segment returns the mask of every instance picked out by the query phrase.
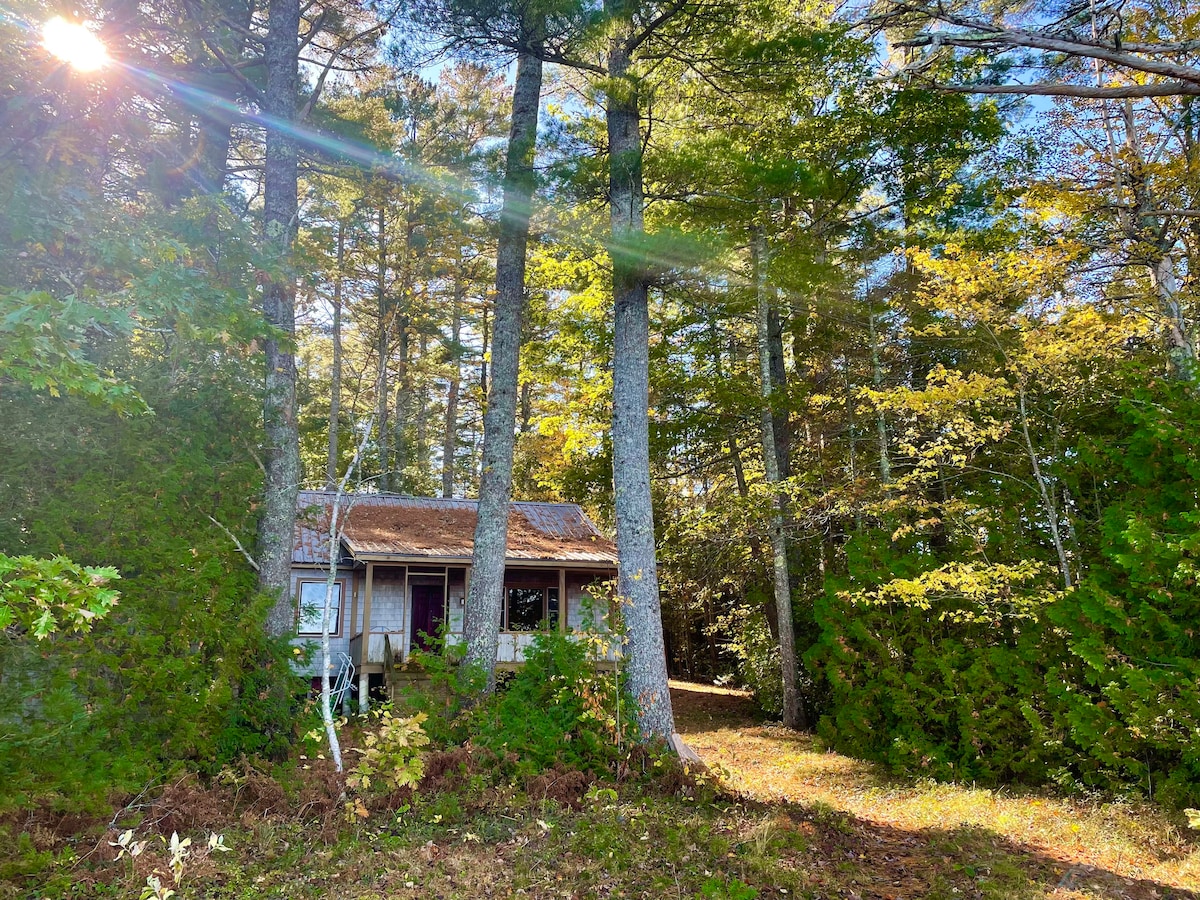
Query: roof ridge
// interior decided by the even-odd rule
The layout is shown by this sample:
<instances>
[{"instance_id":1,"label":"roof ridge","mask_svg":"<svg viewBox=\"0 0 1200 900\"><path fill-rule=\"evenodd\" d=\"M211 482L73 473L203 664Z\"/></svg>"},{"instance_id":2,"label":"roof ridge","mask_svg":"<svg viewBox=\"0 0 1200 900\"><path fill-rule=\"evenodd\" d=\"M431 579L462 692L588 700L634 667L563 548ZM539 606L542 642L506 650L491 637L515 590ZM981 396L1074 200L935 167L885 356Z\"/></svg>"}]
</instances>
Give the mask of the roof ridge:
<instances>
[{"instance_id":1,"label":"roof ridge","mask_svg":"<svg viewBox=\"0 0 1200 900\"><path fill-rule=\"evenodd\" d=\"M298 495L303 494L330 496L335 496L341 493L343 497L362 498L391 498L399 500L405 500L427 502L449 502L478 504L479 498L471 498L424 496L392 492L339 492L335 490L303 488L298 491ZM563 507L570 507L582 510L581 504L570 501L512 500L509 504Z\"/></svg>"}]
</instances>

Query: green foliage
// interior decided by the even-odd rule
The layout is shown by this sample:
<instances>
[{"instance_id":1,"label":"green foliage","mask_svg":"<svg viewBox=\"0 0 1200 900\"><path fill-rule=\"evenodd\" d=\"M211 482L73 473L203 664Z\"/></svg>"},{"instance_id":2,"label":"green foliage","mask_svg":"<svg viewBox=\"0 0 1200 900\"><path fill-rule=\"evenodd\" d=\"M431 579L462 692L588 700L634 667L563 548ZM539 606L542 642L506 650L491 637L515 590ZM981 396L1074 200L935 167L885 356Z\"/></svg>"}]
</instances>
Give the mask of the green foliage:
<instances>
[{"instance_id":1,"label":"green foliage","mask_svg":"<svg viewBox=\"0 0 1200 900\"><path fill-rule=\"evenodd\" d=\"M819 730L825 741L842 750L884 762L897 771L915 771L932 777L991 781L1043 778L1047 762L1033 739L1033 727L1028 717L1044 682L1038 619L1056 600L1044 568L1030 565L1015 580L1013 568L951 565L907 579L892 579L874 592L832 592L818 602L817 613L823 636L808 656L809 666L819 671L829 686L831 711L821 719ZM899 571L913 564L898 549L894 558L876 551L863 557ZM869 536L863 537L847 550L852 560Z\"/></svg>"},{"instance_id":2,"label":"green foliage","mask_svg":"<svg viewBox=\"0 0 1200 900\"><path fill-rule=\"evenodd\" d=\"M86 354L85 338L90 328L114 326L115 319L99 308L78 302L73 297L59 298L43 290L19 293L0 293L0 384L8 382L20 383L55 396L70 394L87 397L124 412L145 412L146 406L131 387L103 370ZM128 327L128 318L121 314L121 326Z\"/></svg>"},{"instance_id":3,"label":"green foliage","mask_svg":"<svg viewBox=\"0 0 1200 900\"><path fill-rule=\"evenodd\" d=\"M447 639L448 629L444 624L427 642L427 649L415 648L410 655L410 665L417 667L428 679L428 683L420 683L407 687L400 696L399 704L407 711L424 715L424 730L435 744L446 745L462 743L469 737L465 727L467 719L461 715L483 691L487 676L481 667L464 664L466 646L464 642L452 643Z\"/></svg>"},{"instance_id":4,"label":"green foliage","mask_svg":"<svg viewBox=\"0 0 1200 900\"><path fill-rule=\"evenodd\" d=\"M81 566L61 556L41 560L30 556L12 557L0 553L0 630L16 627L42 640L61 628L73 631L88 631L95 620L107 614L117 602L119 592L106 586L121 576L112 566Z\"/></svg>"},{"instance_id":5,"label":"green foliage","mask_svg":"<svg viewBox=\"0 0 1200 900\"><path fill-rule=\"evenodd\" d=\"M1089 441L1083 457L1087 466L1103 465L1125 488L1110 497L1101 516L1100 558L1080 585L1050 616L1057 638L1070 652L1057 660L1046 687L1052 701L1046 727L1064 739L1063 775L1089 785L1113 789L1135 788L1173 806L1200 802L1200 591L1196 559L1200 550L1200 513L1195 492L1200 479L1200 453L1194 437L1200 425L1200 403L1181 386L1144 392L1120 404L1124 426L1110 442Z\"/></svg>"},{"instance_id":6,"label":"green foliage","mask_svg":"<svg viewBox=\"0 0 1200 900\"><path fill-rule=\"evenodd\" d=\"M755 900L759 895L758 890L746 884L738 878L722 878L714 877L706 880L701 886L700 890L695 896L700 900Z\"/></svg>"},{"instance_id":7,"label":"green foliage","mask_svg":"<svg viewBox=\"0 0 1200 900\"><path fill-rule=\"evenodd\" d=\"M830 685L832 706L819 726L823 737L835 747L884 762L898 770L958 779L1042 781L1143 793L1170 805L1194 804L1200 797L1200 597L1195 560L1200 541L1195 485L1200 482L1200 459L1193 436L1200 425L1200 405L1185 389L1160 384L1118 404L1105 433L1085 437L1065 475L1071 493L1088 499L1097 519L1091 544L1079 542L1085 574L1070 592L1053 590L1053 572L1028 560L1012 564L952 563L924 570L923 555L911 553L913 536L861 535L848 544L849 581L835 582L817 607L823 637L808 659ZM876 589L838 592L839 584L866 583L881 581Z\"/></svg>"},{"instance_id":8,"label":"green foliage","mask_svg":"<svg viewBox=\"0 0 1200 900\"><path fill-rule=\"evenodd\" d=\"M506 686L470 712L467 726L473 744L492 751L510 764L512 776L530 775L558 766L599 774L610 771L626 749L626 736L636 734L633 703L625 696L620 672L599 669L586 643L555 632L538 633L525 653L525 665L513 675Z\"/></svg>"},{"instance_id":9,"label":"green foliage","mask_svg":"<svg viewBox=\"0 0 1200 900\"><path fill-rule=\"evenodd\" d=\"M272 760L284 759L294 748L307 691L305 680L294 677L292 666L294 656L291 642L285 638L271 639L261 630L247 634L229 674L236 680L221 719L213 721L215 759L197 761L202 769L213 771L244 756ZM270 607L269 598L256 597L256 612L249 617L250 622L260 621Z\"/></svg>"},{"instance_id":10,"label":"green foliage","mask_svg":"<svg viewBox=\"0 0 1200 900\"><path fill-rule=\"evenodd\" d=\"M0 485L0 548L39 558L65 552L84 566L103 563L122 570L122 601L85 633L60 632L40 642L6 639L0 643L0 777L7 786L5 802L22 803L37 795L57 796L65 806L93 802L113 790L139 790L160 772L181 762L212 769L243 754L275 756L285 752L294 735L298 681L291 675L286 645L266 639L262 624L270 599L256 595L255 578L227 537L208 520L210 514L251 542L251 501L259 477L238 436L254 429L255 407L235 380L191 363L192 376L176 386L168 368L162 381L143 376L140 391L154 403L156 415L124 418L75 398L51 398L12 389L0 401L13 427L0 436L0 449L19 478Z\"/></svg>"},{"instance_id":11,"label":"green foliage","mask_svg":"<svg viewBox=\"0 0 1200 900\"><path fill-rule=\"evenodd\" d=\"M373 730L367 732L363 739L364 747L356 751L361 755L359 763L349 770L347 785L364 793L372 789L388 791L417 786L424 772L422 748L429 744L429 738L421 726L427 718L422 712L410 717L397 716L386 707L374 711L370 714L376 722Z\"/></svg>"},{"instance_id":12,"label":"green foliage","mask_svg":"<svg viewBox=\"0 0 1200 900\"><path fill-rule=\"evenodd\" d=\"M749 591L746 605L738 607L720 621L721 632L730 636L726 649L736 657L738 674L743 684L753 692L756 702L765 713L778 716L782 710L782 683L778 641L771 634L764 610L767 603L772 601L757 591Z\"/></svg>"}]
</instances>

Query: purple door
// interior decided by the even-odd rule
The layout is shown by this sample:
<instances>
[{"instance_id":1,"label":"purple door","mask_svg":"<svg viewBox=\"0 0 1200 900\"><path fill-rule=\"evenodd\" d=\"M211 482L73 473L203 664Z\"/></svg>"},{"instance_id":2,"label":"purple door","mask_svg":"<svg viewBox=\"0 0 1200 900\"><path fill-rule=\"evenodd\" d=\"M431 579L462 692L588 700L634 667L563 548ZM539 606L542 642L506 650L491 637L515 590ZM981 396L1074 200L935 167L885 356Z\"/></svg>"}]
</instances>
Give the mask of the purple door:
<instances>
[{"instance_id":1,"label":"purple door","mask_svg":"<svg viewBox=\"0 0 1200 900\"><path fill-rule=\"evenodd\" d=\"M428 638L436 636L438 630L444 620L444 588L439 585L413 585L411 589L412 595L412 610L410 636L412 648L429 649Z\"/></svg>"}]
</instances>

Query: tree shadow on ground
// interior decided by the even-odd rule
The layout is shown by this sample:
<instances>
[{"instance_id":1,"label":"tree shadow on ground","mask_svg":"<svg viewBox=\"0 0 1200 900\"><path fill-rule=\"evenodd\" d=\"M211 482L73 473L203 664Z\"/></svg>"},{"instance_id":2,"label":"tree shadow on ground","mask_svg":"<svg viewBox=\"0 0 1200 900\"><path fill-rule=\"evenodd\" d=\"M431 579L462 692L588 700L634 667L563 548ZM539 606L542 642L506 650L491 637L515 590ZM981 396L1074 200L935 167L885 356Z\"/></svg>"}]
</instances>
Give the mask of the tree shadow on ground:
<instances>
[{"instance_id":1,"label":"tree shadow on ground","mask_svg":"<svg viewBox=\"0 0 1200 900\"><path fill-rule=\"evenodd\" d=\"M706 761L731 769L732 783L741 789L744 808L767 823L766 830L803 832L804 855L796 861L811 874L817 895L883 900L936 897L953 898L980 897L1126 898L1140 900L1200 900L1200 892L1139 876L1135 865L1126 876L1120 858L1110 867L1087 863L1077 834L1073 846L1053 846L1071 812L1088 813L1087 805L1005 792L1002 804L1029 804L1030 824L1051 805L1062 804L1060 820L1037 823L1036 839L1028 842L966 818L976 816L969 806L981 792L942 785L915 784L911 780L892 777L878 767L840 755L813 750L811 737L760 722L749 697L743 693L674 683L672 689L679 730ZM1185 860L1195 849L1184 841L1175 841L1173 847L1155 846L1150 854L1159 863ZM945 818L944 825L906 824L904 818L919 818L898 807L916 802L927 823L931 809ZM882 812L872 818L872 806Z\"/></svg>"},{"instance_id":2,"label":"tree shadow on ground","mask_svg":"<svg viewBox=\"0 0 1200 900\"><path fill-rule=\"evenodd\" d=\"M1025 845L989 829L971 825L943 828L905 829L866 820L823 805L745 801L746 809L771 818L775 828L782 831L793 828L805 835L805 851L799 863L807 868L816 884L828 888L833 896L878 900L915 900L919 898L1009 898L1051 895L1063 898L1111 898L1115 900L1200 900L1200 893L1142 878L1126 877L1103 868L1082 864Z\"/></svg>"}]
</instances>

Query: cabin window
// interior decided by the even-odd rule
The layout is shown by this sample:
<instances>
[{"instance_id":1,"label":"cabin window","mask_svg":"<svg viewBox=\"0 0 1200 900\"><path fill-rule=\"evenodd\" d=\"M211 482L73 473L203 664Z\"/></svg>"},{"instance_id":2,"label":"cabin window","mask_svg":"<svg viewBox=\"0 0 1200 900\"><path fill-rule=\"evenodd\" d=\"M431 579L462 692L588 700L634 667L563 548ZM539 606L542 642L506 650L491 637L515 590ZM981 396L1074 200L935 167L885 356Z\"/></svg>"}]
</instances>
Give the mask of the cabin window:
<instances>
[{"instance_id":1,"label":"cabin window","mask_svg":"<svg viewBox=\"0 0 1200 900\"><path fill-rule=\"evenodd\" d=\"M298 616L297 631L300 636L320 636L322 629L322 621L327 581L299 581L298 594ZM330 612L330 635L335 636L340 635L340 611L343 588L343 581L334 581Z\"/></svg>"},{"instance_id":2,"label":"cabin window","mask_svg":"<svg viewBox=\"0 0 1200 900\"><path fill-rule=\"evenodd\" d=\"M526 632L557 628L559 613L559 591L557 587L537 587L511 586L506 589L505 630L513 632Z\"/></svg>"}]
</instances>

